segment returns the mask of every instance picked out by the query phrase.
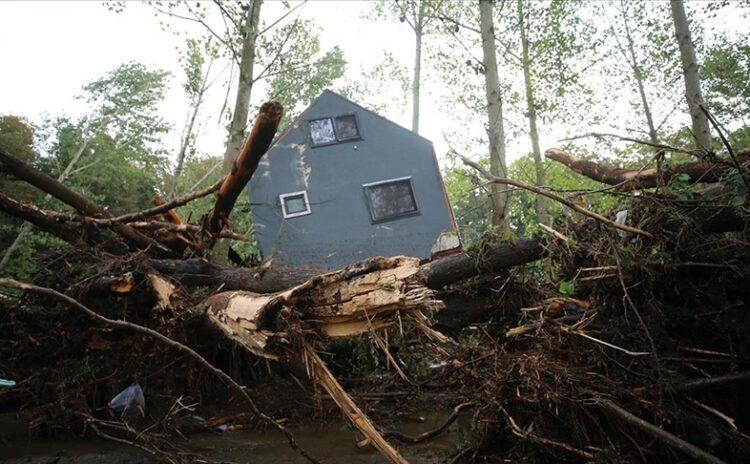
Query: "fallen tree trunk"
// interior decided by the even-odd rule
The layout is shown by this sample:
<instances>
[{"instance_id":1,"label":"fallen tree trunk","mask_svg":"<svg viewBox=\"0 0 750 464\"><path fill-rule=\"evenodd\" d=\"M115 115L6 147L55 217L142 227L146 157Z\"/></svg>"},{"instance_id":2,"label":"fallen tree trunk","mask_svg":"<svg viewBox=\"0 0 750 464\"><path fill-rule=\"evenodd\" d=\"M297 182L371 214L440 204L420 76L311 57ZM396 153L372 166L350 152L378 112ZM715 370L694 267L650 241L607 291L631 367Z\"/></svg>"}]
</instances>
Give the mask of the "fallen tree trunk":
<instances>
[{"instance_id":1,"label":"fallen tree trunk","mask_svg":"<svg viewBox=\"0 0 750 464\"><path fill-rule=\"evenodd\" d=\"M238 196L239 196L256 170L260 160L267 151L273 140L283 113L283 109L280 103L272 101L262 105L251 132L233 165L230 173L224 180L217 193L215 204L204 220L204 231L211 237L218 235L225 226Z\"/></svg>"},{"instance_id":2,"label":"fallen tree trunk","mask_svg":"<svg viewBox=\"0 0 750 464\"><path fill-rule=\"evenodd\" d=\"M56 180L37 170L32 168L0 148L0 170L7 172L49 194L78 211L81 214L92 217L109 218L110 214L79 194L71 190ZM113 230L137 248L151 250L151 254L157 256L176 256L173 252L160 243L126 225L115 225Z\"/></svg>"},{"instance_id":3,"label":"fallen tree trunk","mask_svg":"<svg viewBox=\"0 0 750 464\"><path fill-rule=\"evenodd\" d=\"M84 247L88 244L84 239L80 225L75 225L61 224L57 222L51 217L41 210L32 205L20 202L0 192L0 210L10 215L29 222L41 230L56 236L61 239L77 247Z\"/></svg>"},{"instance_id":4,"label":"fallen tree trunk","mask_svg":"<svg viewBox=\"0 0 750 464\"><path fill-rule=\"evenodd\" d=\"M174 260L170 259L151 259L146 263L159 272L174 277L186 286L217 286L222 285L224 290L245 290L258 293L271 293L284 290L328 271L311 268L291 268L280 266L273 266L264 271L245 268L231 268L219 266L203 259ZM544 248L540 240L532 238L522 238L516 240L492 245L486 247L479 262L470 254L463 252L439 258L421 265L419 270L424 274L427 287L434 290L484 272L492 272L530 262L540 259L544 254Z\"/></svg>"},{"instance_id":5,"label":"fallen tree trunk","mask_svg":"<svg viewBox=\"0 0 750 464\"><path fill-rule=\"evenodd\" d=\"M552 148L545 151L545 157L563 164L572 170L588 178L610 185L618 185L618 190L625 191L658 187L661 178L666 185L676 175L686 174L691 184L700 182L707 183L719 182L727 172L737 168L728 163L701 161L685 164L664 170L660 173L656 168L634 169L625 169L606 166L590 161L584 160L562 150ZM745 164L750 162L750 150L736 155L737 164Z\"/></svg>"}]
</instances>

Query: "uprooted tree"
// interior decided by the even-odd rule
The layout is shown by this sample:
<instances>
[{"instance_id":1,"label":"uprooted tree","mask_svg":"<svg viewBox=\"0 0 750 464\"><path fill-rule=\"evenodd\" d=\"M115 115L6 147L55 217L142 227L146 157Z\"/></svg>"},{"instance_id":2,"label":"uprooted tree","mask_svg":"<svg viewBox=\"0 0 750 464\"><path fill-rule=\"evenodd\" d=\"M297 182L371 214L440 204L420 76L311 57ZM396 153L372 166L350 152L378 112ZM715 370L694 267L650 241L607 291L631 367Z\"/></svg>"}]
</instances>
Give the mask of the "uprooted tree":
<instances>
[{"instance_id":1,"label":"uprooted tree","mask_svg":"<svg viewBox=\"0 0 750 464\"><path fill-rule=\"evenodd\" d=\"M445 427L417 438L378 429L341 385L319 353L333 341L369 335L401 379L411 382L388 348L388 330L429 340L444 350L458 345L432 326L454 327L444 320L469 314L463 325L488 316L501 317L498 307L516 305L508 289L517 286L509 269L550 256L577 285L612 284L623 293L622 304L635 315L644 334L649 351L634 351L590 334L596 312L588 302L570 298L569 292L545 299L541 290L530 290L535 306L523 308L526 322L506 330L506 340L552 334L544 343L559 347L561 337L585 341L631 361L649 359L633 368L654 367L659 376L668 377L658 353L662 349L633 300L634 275L623 262L652 259L655 249L672 257L659 263L659 278L667 282L679 268L708 268L742 276L750 257L743 246L748 217L744 210L711 191L698 198L683 199L659 190L678 177L688 184L721 183L726 189L739 188L746 182L749 152L733 154L728 161L706 152L698 161L666 170L651 168L632 170L613 168L582 160L562 150L548 150L546 156L586 176L609 185L620 195L633 195L627 219L612 219L544 188L490 175L480 165L464 159L485 181L526 190L559 202L587 219L564 230L545 227L551 237L486 242L474 253L462 252L423 263L408 257L375 257L334 272L276 266L255 268L227 267L213 263L206 257L218 238L245 240L227 229L233 206L272 142L282 115L281 104L270 102L263 105L248 138L226 179L208 189L143 210L115 217L82 196L15 158L13 154L0 151L0 170L23 180L70 206L75 212L61 213L41 209L0 192L0 210L24 220L86 252L60 259L80 259L82 265L101 268L75 285L42 271L38 280L55 282L55 288L0 279L0 286L59 301L102 328L130 332L147 338L165 349L182 353L241 397L255 417L284 433L292 446L311 462L316 462L280 421L263 412L247 389L191 346L186 331L210 331L250 355L288 365L301 366L314 383L324 390L369 443L392 462L407 462L388 440L415 443L440 433ZM638 417L615 402L635 400L637 405L652 417L667 417L644 399L669 387L666 377L654 382L637 378L640 390L618 390L602 375L582 365L566 365L552 354L563 350L540 351L534 344L523 354L507 358L512 368L502 371L483 368L479 360L504 358L503 349L494 352L495 339L489 345L465 350L478 354L458 366L468 370L467 386L481 376L497 397L476 398L458 405L446 425L465 408L474 406L497 427L504 423L510 434L526 442L590 460L598 453L604 457L607 440L599 430L586 436L592 446L583 448L540 435L547 431L519 425L518 412L499 399L515 381L517 397L539 409L544 402L522 397L532 380L513 378L512 372L556 373L557 392L536 383L536 394L585 397L599 408L596 414L607 414L680 453L702 462L723 461L673 432ZM83 419L102 437L118 432L127 441L170 461L169 446L159 441L144 442L146 435L132 435L132 430L82 412ZM120 314L103 315L95 303L115 296L142 308L145 290L153 301L141 323ZM216 193L214 207L196 224L183 223L173 210L191 200ZM473 312L462 287L468 278L504 296L485 298L484 311ZM729 377L715 376L718 385L731 384L750 377L741 372ZM197 310L203 323L181 327L179 320ZM713 350L711 356L725 356L742 365L740 354ZM611 328L621 323L619 316L601 311L610 319ZM209 294L189 295L198 287L210 288ZM707 247L700 244L709 237L721 246ZM687 383L673 388L700 389L704 386ZM727 185L730 177L740 176L736 186ZM736 234L727 240L717 239L728 232ZM4 307L15 295L1 297ZM440 375L462 375L454 369ZM630 255L621 256L623 246Z\"/></svg>"}]
</instances>

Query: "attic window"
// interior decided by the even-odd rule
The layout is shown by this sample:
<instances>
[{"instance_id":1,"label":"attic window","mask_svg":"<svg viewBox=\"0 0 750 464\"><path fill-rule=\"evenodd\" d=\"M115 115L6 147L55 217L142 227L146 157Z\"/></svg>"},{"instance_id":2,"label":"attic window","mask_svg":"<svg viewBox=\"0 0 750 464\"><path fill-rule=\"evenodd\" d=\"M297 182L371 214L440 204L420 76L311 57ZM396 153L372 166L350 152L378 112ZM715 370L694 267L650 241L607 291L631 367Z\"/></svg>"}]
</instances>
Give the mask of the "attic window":
<instances>
[{"instance_id":1,"label":"attic window","mask_svg":"<svg viewBox=\"0 0 750 464\"><path fill-rule=\"evenodd\" d=\"M338 141L354 139L360 137L356 116L353 114L349 114L335 117L335 124Z\"/></svg>"},{"instance_id":2,"label":"attic window","mask_svg":"<svg viewBox=\"0 0 750 464\"><path fill-rule=\"evenodd\" d=\"M282 208L282 213L284 218L291 218L306 215L311 213L308 197L306 191L300 191L291 193L283 194L279 196Z\"/></svg>"},{"instance_id":3,"label":"attic window","mask_svg":"<svg viewBox=\"0 0 750 464\"><path fill-rule=\"evenodd\" d=\"M325 118L321 119L313 120L309 121L309 126L312 143L314 145L323 145L336 142L336 137L334 132L333 123L331 118Z\"/></svg>"},{"instance_id":4,"label":"attic window","mask_svg":"<svg viewBox=\"0 0 750 464\"><path fill-rule=\"evenodd\" d=\"M411 177L400 178L362 185L367 199L371 216L372 222L379 222L419 213L411 182Z\"/></svg>"},{"instance_id":5,"label":"attic window","mask_svg":"<svg viewBox=\"0 0 750 464\"><path fill-rule=\"evenodd\" d=\"M309 120L309 127L311 142L311 146L322 146L361 138L358 122L357 118L355 114L346 114L332 117Z\"/></svg>"}]
</instances>

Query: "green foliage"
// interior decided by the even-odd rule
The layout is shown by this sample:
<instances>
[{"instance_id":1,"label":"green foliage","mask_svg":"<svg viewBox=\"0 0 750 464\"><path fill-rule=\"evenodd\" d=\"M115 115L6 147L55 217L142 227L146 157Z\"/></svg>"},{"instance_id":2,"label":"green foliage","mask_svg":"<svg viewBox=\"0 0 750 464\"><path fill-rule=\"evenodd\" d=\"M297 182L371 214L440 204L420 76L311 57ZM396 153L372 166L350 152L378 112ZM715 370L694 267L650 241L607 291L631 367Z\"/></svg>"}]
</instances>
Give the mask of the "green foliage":
<instances>
[{"instance_id":1,"label":"green foliage","mask_svg":"<svg viewBox=\"0 0 750 464\"><path fill-rule=\"evenodd\" d=\"M454 166L445 170L443 174L445 187L452 206L458 230L465 248L469 247L480 241L490 222L489 210L490 211L489 191L478 179L475 174L462 166ZM489 166L489 161L486 157L479 162L485 167Z\"/></svg>"},{"instance_id":2,"label":"green foliage","mask_svg":"<svg viewBox=\"0 0 750 464\"><path fill-rule=\"evenodd\" d=\"M602 184L575 173L560 163L544 160L543 166L548 187L556 192L577 202L583 202L588 209L605 214L617 206L622 206L622 201L619 197L602 194L587 195L583 196L587 190L599 190L603 188ZM512 229L520 236L527 236L535 234L538 230L534 208L534 194L529 191L514 191L510 205L510 221ZM527 184L533 184L535 178L533 157L529 154L518 159L509 166L509 176L514 179ZM553 219L553 223L564 224L570 211L557 202L549 202L548 206L549 212Z\"/></svg>"},{"instance_id":3,"label":"green foliage","mask_svg":"<svg viewBox=\"0 0 750 464\"><path fill-rule=\"evenodd\" d=\"M276 57L265 66L262 73L270 80L269 99L278 100L286 110L280 127L286 126L316 97L335 80L343 75L346 64L342 51L337 46L321 55L320 45L317 28L312 21L299 20L277 28L270 37L262 36L258 38L258 47L268 53L274 50L283 57Z\"/></svg>"},{"instance_id":4,"label":"green foliage","mask_svg":"<svg viewBox=\"0 0 750 464\"><path fill-rule=\"evenodd\" d=\"M183 88L186 94L193 100L200 94L203 84L203 67L205 63L205 57L203 53L202 44L198 39L192 38L186 40L186 47L183 51L180 57L180 61L185 77L183 84Z\"/></svg>"},{"instance_id":5,"label":"green foliage","mask_svg":"<svg viewBox=\"0 0 750 464\"><path fill-rule=\"evenodd\" d=\"M750 134L747 129L747 116L750 112L750 46L745 41L733 42L724 36L715 47L709 50L702 67L701 72L705 86L705 98L708 106L718 119L725 123L729 123L740 120L745 129L733 135L736 150L750 146Z\"/></svg>"},{"instance_id":6,"label":"green foliage","mask_svg":"<svg viewBox=\"0 0 750 464\"><path fill-rule=\"evenodd\" d=\"M13 154L21 157L52 177L59 178L69 187L115 214L141 209L149 206L168 168L165 150L161 146L160 136L169 128L158 115L158 107L164 95L168 74L162 71L153 71L140 64L131 62L121 65L101 78L84 86L81 98L90 105L90 114L75 121L64 116L45 121L40 125L38 138L34 130L18 118L4 117L0 120L0 143ZM7 272L19 278L26 278L33 268L33 256L38 252L59 246L59 241L34 230L21 243L7 266ZM21 230L21 222L4 216L0 227L0 242L4 249L15 240ZM9 187L14 196L39 202L43 196L26 185L18 189L12 186L15 182L2 178L0 187ZM53 199L41 207L59 210L70 210L67 206ZM42 152L44 156L35 156L36 150Z\"/></svg>"},{"instance_id":7,"label":"green foliage","mask_svg":"<svg viewBox=\"0 0 750 464\"><path fill-rule=\"evenodd\" d=\"M564 280L559 282L558 288L560 293L565 297L569 297L574 294L575 290L575 280L567 281Z\"/></svg>"}]
</instances>

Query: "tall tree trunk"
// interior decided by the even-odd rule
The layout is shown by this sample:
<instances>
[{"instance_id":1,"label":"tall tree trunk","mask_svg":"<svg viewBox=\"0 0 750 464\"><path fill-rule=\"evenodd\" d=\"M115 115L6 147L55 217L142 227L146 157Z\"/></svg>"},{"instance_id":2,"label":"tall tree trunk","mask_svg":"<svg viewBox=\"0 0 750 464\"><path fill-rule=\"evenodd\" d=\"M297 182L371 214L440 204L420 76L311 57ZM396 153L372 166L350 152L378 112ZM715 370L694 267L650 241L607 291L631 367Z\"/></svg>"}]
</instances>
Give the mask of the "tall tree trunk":
<instances>
[{"instance_id":1,"label":"tall tree trunk","mask_svg":"<svg viewBox=\"0 0 750 464\"><path fill-rule=\"evenodd\" d=\"M420 94L421 74L422 32L424 16L424 2L420 2L419 6L419 10L414 29L415 35L415 55L414 70L412 88L412 131L418 134L419 128Z\"/></svg>"},{"instance_id":2,"label":"tall tree trunk","mask_svg":"<svg viewBox=\"0 0 750 464\"><path fill-rule=\"evenodd\" d=\"M627 7L623 0L621 0L620 10L624 25L628 47L628 52L630 56L630 64L634 75L646 118L649 132L650 141L656 145L658 142L658 137L652 114L645 90L643 74L635 52L634 41L631 33L626 10Z\"/></svg>"},{"instance_id":3,"label":"tall tree trunk","mask_svg":"<svg viewBox=\"0 0 750 464\"><path fill-rule=\"evenodd\" d=\"M505 155L505 138L502 103L502 95L499 80L496 53L495 36L493 20L493 0L479 0L480 24L482 44L488 119L488 131L490 155L490 170L493 175L505 178L507 174ZM492 183L490 187L492 208L491 219L491 226L503 229L508 228L506 210L508 196L502 185Z\"/></svg>"},{"instance_id":4,"label":"tall tree trunk","mask_svg":"<svg viewBox=\"0 0 750 464\"><path fill-rule=\"evenodd\" d=\"M247 126L253 81L253 72L256 54L256 43L262 0L254 0L247 12L244 25L245 31L239 66L239 80L233 116L230 127L226 150L224 154L224 170L227 174L232 168L235 158L243 146L245 139L245 131Z\"/></svg>"},{"instance_id":5,"label":"tall tree trunk","mask_svg":"<svg viewBox=\"0 0 750 464\"><path fill-rule=\"evenodd\" d=\"M176 196L178 182L183 170L184 163L190 143L195 124L200 107L203 101L203 97L208 85L208 80L212 62L210 62L202 81L200 89L191 106L192 113L184 132L182 140L175 170L172 181L172 186L170 195L173 200Z\"/></svg>"},{"instance_id":6,"label":"tall tree trunk","mask_svg":"<svg viewBox=\"0 0 750 464\"><path fill-rule=\"evenodd\" d=\"M682 0L670 0L672 14L677 41L679 46L686 91L686 97L691 116L693 133L700 148L710 150L712 145L712 138L710 132L709 122L706 116L701 110L699 106L703 103L703 99L701 90L698 64L686 14Z\"/></svg>"},{"instance_id":7,"label":"tall tree trunk","mask_svg":"<svg viewBox=\"0 0 750 464\"><path fill-rule=\"evenodd\" d=\"M527 113L529 121L529 135L531 140L535 170L535 185L541 187L545 184L543 162L540 148L538 131L537 126L537 115L534 94L534 90L531 73L531 65L529 55L529 43L526 26L523 0L517 0L517 6L522 48L522 65L524 77L526 101L527 101ZM548 213L546 200L541 195L536 195L535 202L536 218L537 222L547 225L551 224L551 219Z\"/></svg>"}]
</instances>

